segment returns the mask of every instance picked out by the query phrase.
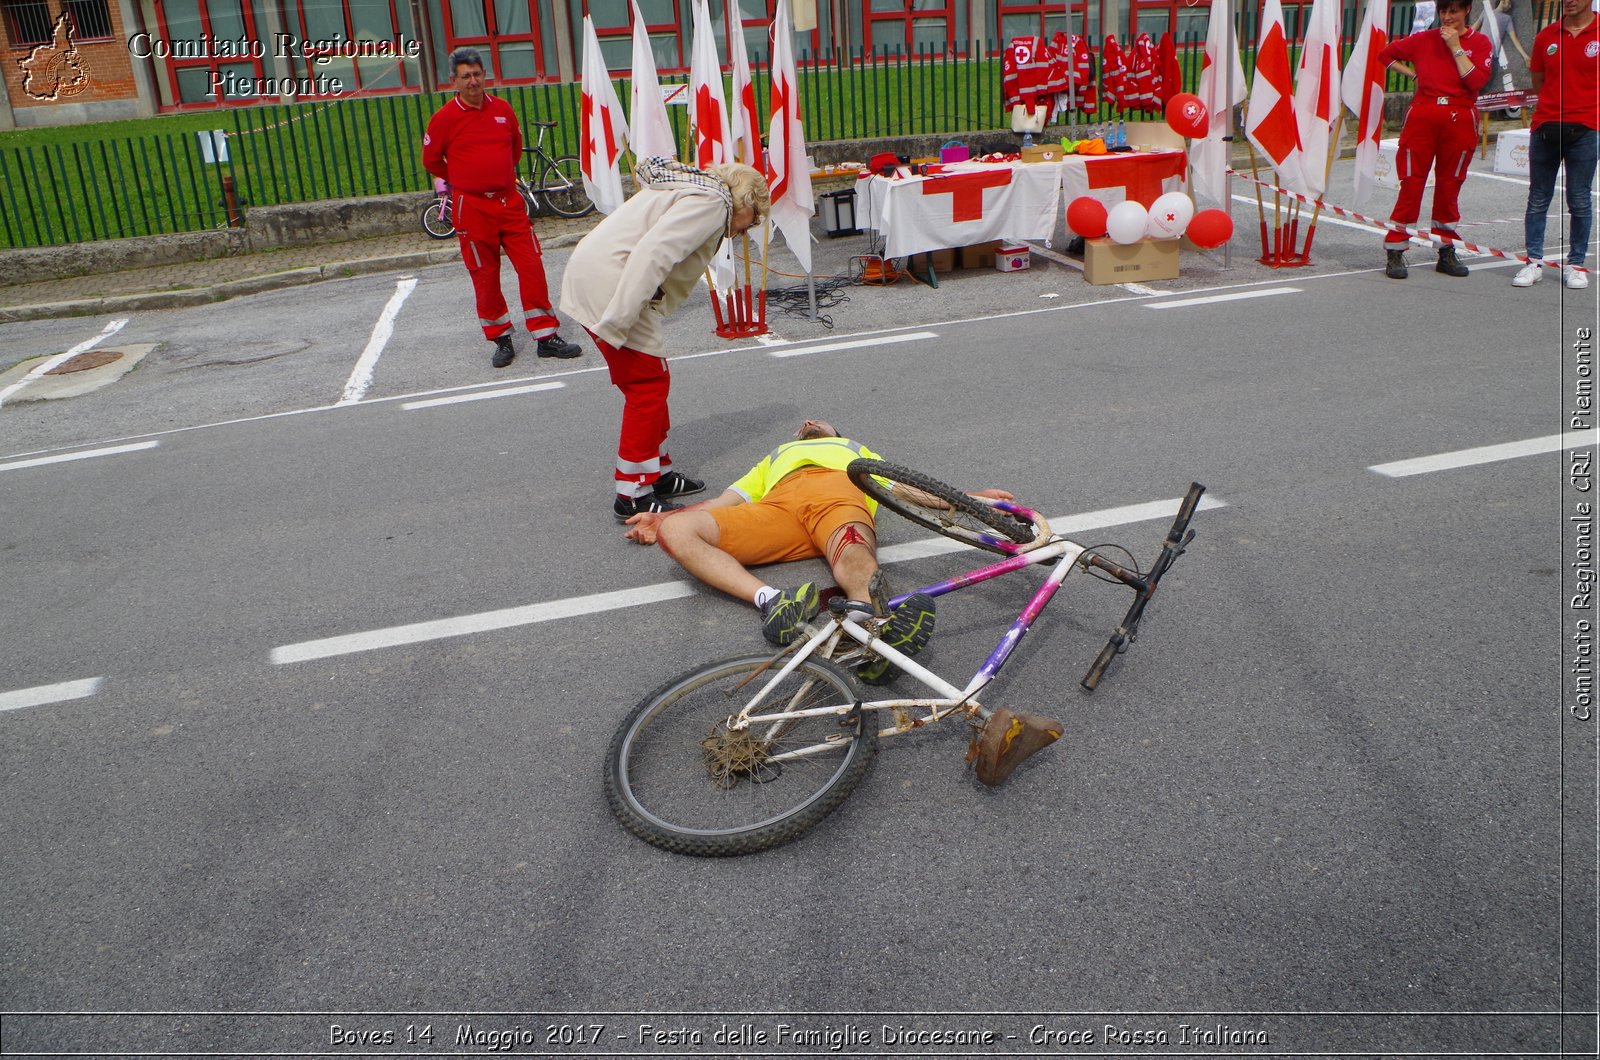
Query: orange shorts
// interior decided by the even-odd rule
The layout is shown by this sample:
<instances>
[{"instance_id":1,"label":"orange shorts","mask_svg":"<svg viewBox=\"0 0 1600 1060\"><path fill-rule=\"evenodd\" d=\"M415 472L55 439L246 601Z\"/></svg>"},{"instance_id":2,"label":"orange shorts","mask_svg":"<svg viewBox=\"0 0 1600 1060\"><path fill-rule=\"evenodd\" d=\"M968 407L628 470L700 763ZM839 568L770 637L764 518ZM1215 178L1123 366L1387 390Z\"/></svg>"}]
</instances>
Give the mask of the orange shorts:
<instances>
[{"instance_id":1,"label":"orange shorts","mask_svg":"<svg viewBox=\"0 0 1600 1060\"><path fill-rule=\"evenodd\" d=\"M821 557L831 535L845 524L854 522L874 526L864 495L843 471L809 466L788 474L758 502L710 510L720 529L720 548L747 566Z\"/></svg>"}]
</instances>

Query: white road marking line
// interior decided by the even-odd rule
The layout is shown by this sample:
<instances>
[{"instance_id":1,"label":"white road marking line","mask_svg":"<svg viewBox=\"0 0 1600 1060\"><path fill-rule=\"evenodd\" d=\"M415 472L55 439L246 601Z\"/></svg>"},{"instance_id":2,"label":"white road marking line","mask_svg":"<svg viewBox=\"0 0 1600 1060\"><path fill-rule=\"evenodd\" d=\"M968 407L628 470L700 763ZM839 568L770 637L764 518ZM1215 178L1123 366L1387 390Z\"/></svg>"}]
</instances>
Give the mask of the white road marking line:
<instances>
[{"instance_id":1,"label":"white road marking line","mask_svg":"<svg viewBox=\"0 0 1600 1060\"><path fill-rule=\"evenodd\" d=\"M798 349L769 350L769 357L782 358L818 353L935 338L938 333L929 331L914 332L889 335L866 339L852 340L830 343Z\"/></svg>"},{"instance_id":2,"label":"white road marking line","mask_svg":"<svg viewBox=\"0 0 1600 1060\"><path fill-rule=\"evenodd\" d=\"M561 382L547 382L531 385L484 392L480 392L402 403L401 408L406 411L440 406L564 388L565 384Z\"/></svg>"},{"instance_id":3,"label":"white road marking line","mask_svg":"<svg viewBox=\"0 0 1600 1060\"><path fill-rule=\"evenodd\" d=\"M1051 527L1057 534L1070 535L1110 527L1175 516L1182 502L1182 498L1173 498L1067 516L1048 518ZM879 550L879 562L885 564L967 550L972 547L942 537L935 537L905 544L889 546ZM1197 511L1226 507L1226 502L1209 495L1202 498Z\"/></svg>"},{"instance_id":4,"label":"white road marking line","mask_svg":"<svg viewBox=\"0 0 1600 1060\"><path fill-rule=\"evenodd\" d=\"M1489 259L1491 260L1475 261L1469 263L1469 268L1473 271L1479 271L1511 267L1520 267L1525 263L1514 259Z\"/></svg>"},{"instance_id":5,"label":"white road marking line","mask_svg":"<svg viewBox=\"0 0 1600 1060\"><path fill-rule=\"evenodd\" d=\"M160 441L150 441L90 450L72 452L9 462L0 464L0 471L10 470L79 460L149 449L159 446Z\"/></svg>"},{"instance_id":6,"label":"white road marking line","mask_svg":"<svg viewBox=\"0 0 1600 1060\"><path fill-rule=\"evenodd\" d=\"M1234 293L1147 303L1143 306L1148 309L1167 309L1219 303L1295 293L1301 293L1302 289L1291 287L1281 287Z\"/></svg>"},{"instance_id":7,"label":"white road marking line","mask_svg":"<svg viewBox=\"0 0 1600 1060\"><path fill-rule=\"evenodd\" d=\"M550 621L694 596L706 591L695 581L678 581L412 624L280 646L270 651L270 662L281 665ZM1050 520L1058 532L1077 532L1174 515L1181 503L1181 497ZM887 563L963 550L971 547L941 537L880 549L880 562ZM1201 499L1200 510L1225 506L1223 502L1209 497Z\"/></svg>"},{"instance_id":8,"label":"white road marking line","mask_svg":"<svg viewBox=\"0 0 1600 1060\"><path fill-rule=\"evenodd\" d=\"M689 582L673 582L445 619L429 621L277 647L269 655L273 664L285 664L501 629L670 600L694 595L697 590Z\"/></svg>"},{"instance_id":9,"label":"white road marking line","mask_svg":"<svg viewBox=\"0 0 1600 1060\"><path fill-rule=\"evenodd\" d=\"M372 384L376 366L386 344L393 335L395 320L403 304L419 283L416 277L403 277L397 281L396 290L384 308L375 324L368 341L353 370L336 405L350 404L360 401Z\"/></svg>"},{"instance_id":10,"label":"white road marking line","mask_svg":"<svg viewBox=\"0 0 1600 1060\"><path fill-rule=\"evenodd\" d=\"M1157 296L1167 293L1135 282L1130 282L1117 285L1126 290L1136 295Z\"/></svg>"},{"instance_id":11,"label":"white road marking line","mask_svg":"<svg viewBox=\"0 0 1600 1060\"><path fill-rule=\"evenodd\" d=\"M104 681L102 677L88 679L22 689L0 694L0 712L73 700L90 696L96 693Z\"/></svg>"},{"instance_id":12,"label":"white road marking line","mask_svg":"<svg viewBox=\"0 0 1600 1060\"><path fill-rule=\"evenodd\" d=\"M1588 446L1595 446L1600 440L1600 429L1580 432L1573 432L1434 455L1369 466L1368 470L1390 477L1398 478L1488 463Z\"/></svg>"},{"instance_id":13,"label":"white road marking line","mask_svg":"<svg viewBox=\"0 0 1600 1060\"><path fill-rule=\"evenodd\" d=\"M769 346L785 344L788 340L785 340L780 336L773 332L769 332L755 336L756 342L764 346Z\"/></svg>"},{"instance_id":14,"label":"white road marking line","mask_svg":"<svg viewBox=\"0 0 1600 1060\"><path fill-rule=\"evenodd\" d=\"M122 329L128 323L127 319L111 320L99 334L78 344L65 352L47 359L28 372L21 380L0 390L0 405L7 398L30 383L76 355L86 351Z\"/></svg>"}]
</instances>

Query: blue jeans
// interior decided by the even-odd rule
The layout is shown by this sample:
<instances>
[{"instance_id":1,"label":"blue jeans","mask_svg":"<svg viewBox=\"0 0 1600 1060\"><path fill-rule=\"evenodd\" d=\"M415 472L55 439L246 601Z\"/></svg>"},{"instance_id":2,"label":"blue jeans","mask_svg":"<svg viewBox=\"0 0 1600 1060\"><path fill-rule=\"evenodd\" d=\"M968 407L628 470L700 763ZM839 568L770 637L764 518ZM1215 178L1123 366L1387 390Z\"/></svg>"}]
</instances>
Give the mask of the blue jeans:
<instances>
[{"instance_id":1,"label":"blue jeans","mask_svg":"<svg viewBox=\"0 0 1600 1060\"><path fill-rule=\"evenodd\" d=\"M1529 145L1530 183L1525 216L1525 244L1529 257L1543 258L1547 212L1553 199L1558 172L1564 161L1566 173L1565 192L1570 219L1569 264L1584 264L1592 226L1592 189L1600 147L1600 132L1569 123L1545 123L1531 133Z\"/></svg>"}]
</instances>

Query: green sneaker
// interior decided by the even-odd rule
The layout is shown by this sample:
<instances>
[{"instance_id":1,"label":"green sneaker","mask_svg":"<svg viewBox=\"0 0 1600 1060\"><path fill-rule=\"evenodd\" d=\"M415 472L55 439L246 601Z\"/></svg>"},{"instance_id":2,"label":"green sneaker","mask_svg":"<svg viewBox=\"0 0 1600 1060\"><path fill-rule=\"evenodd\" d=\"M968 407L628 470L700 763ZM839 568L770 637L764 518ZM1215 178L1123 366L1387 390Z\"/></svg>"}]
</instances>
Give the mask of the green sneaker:
<instances>
[{"instance_id":1,"label":"green sneaker","mask_svg":"<svg viewBox=\"0 0 1600 1060\"><path fill-rule=\"evenodd\" d=\"M933 598L923 593L916 593L906 599L892 614L879 634L881 640L905 654L913 657L924 648L934 632L936 604ZM857 676L866 683L873 685L886 684L897 676L900 671L885 658L879 657L863 662L857 670Z\"/></svg>"},{"instance_id":2,"label":"green sneaker","mask_svg":"<svg viewBox=\"0 0 1600 1060\"><path fill-rule=\"evenodd\" d=\"M762 629L764 637L771 643L778 646L785 646L793 642L800 634L802 626L817 613L820 607L819 593L814 583L804 583L792 591L786 590L770 600L762 609L763 622Z\"/></svg>"}]
</instances>

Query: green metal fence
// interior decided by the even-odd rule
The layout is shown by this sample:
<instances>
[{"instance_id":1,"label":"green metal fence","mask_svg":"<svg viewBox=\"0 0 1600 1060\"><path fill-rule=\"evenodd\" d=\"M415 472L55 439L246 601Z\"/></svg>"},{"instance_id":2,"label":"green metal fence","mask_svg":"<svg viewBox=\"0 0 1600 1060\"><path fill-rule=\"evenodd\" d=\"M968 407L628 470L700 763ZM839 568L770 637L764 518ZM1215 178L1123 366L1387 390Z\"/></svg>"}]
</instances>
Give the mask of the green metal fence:
<instances>
[{"instance_id":1,"label":"green metal fence","mask_svg":"<svg viewBox=\"0 0 1600 1060\"><path fill-rule=\"evenodd\" d=\"M0 180L8 191L8 208L0 213L0 247L27 247L203 230L228 225L223 179L227 177L245 214L254 207L425 190L432 184L420 164L420 143L429 116L449 98L440 94L412 94L217 111L217 125L226 129L227 161L206 162L198 135L171 133L119 139L96 139L93 126L81 127L81 140L0 149ZM861 50L799 55L797 62L806 132L811 142L869 140L917 134L953 134L1004 127L1000 64L993 41L975 57L948 51ZM528 127L529 120L557 121L546 147L552 155L577 153L580 87L570 83L499 88ZM1177 43L1184 84L1191 92L1198 82L1204 40L1190 35ZM756 61L753 74L759 113L767 114L769 78L765 62ZM1238 27L1247 73L1253 66L1254 12ZM1394 5L1390 33L1409 29L1411 4ZM670 107L680 144L686 142L686 107ZM1105 121L1111 113L1106 106L1079 121ZM1347 11L1346 42L1355 33L1357 14ZM1131 118L1158 118L1154 113L1133 112Z\"/></svg>"}]
</instances>

